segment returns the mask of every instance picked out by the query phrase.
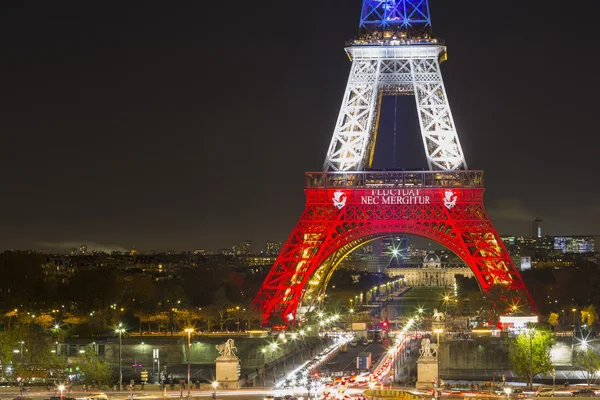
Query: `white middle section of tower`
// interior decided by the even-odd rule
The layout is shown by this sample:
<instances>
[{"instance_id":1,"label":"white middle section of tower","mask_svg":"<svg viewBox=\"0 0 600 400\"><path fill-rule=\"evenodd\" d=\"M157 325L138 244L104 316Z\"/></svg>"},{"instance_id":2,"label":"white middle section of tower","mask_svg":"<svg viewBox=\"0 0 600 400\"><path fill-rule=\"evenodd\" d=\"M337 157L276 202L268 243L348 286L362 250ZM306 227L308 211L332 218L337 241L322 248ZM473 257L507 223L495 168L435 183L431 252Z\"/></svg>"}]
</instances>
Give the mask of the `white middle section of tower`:
<instances>
[{"instance_id":1,"label":"white middle section of tower","mask_svg":"<svg viewBox=\"0 0 600 400\"><path fill-rule=\"evenodd\" d=\"M426 156L430 170L448 170L467 169L447 97L440 69L440 57L445 54L445 47L438 44L390 45L392 46L370 45L357 45L345 48L352 61L351 71L332 139L324 165L324 171L360 171L370 166L371 159L374 148L381 95L411 94L415 96L417 110Z\"/></svg>"}]
</instances>

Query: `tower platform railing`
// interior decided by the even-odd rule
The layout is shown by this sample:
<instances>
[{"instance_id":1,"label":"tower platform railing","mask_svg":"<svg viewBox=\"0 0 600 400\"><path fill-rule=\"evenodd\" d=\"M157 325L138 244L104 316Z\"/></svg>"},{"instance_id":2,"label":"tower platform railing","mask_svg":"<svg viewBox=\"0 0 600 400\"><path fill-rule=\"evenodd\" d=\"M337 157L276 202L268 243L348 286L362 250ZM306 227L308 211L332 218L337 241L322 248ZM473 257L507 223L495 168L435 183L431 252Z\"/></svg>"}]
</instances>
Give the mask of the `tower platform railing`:
<instances>
[{"instance_id":1,"label":"tower platform railing","mask_svg":"<svg viewBox=\"0 0 600 400\"><path fill-rule=\"evenodd\" d=\"M444 46L446 42L442 39L434 38L357 38L352 40L346 41L346 46L399 46L422 45L434 45L438 46L440 45Z\"/></svg>"},{"instance_id":2,"label":"tower platform railing","mask_svg":"<svg viewBox=\"0 0 600 400\"><path fill-rule=\"evenodd\" d=\"M473 170L461 170L459 171L371 171L349 172L307 172L305 175L305 188L441 188L460 187L483 188L483 171Z\"/></svg>"}]
</instances>

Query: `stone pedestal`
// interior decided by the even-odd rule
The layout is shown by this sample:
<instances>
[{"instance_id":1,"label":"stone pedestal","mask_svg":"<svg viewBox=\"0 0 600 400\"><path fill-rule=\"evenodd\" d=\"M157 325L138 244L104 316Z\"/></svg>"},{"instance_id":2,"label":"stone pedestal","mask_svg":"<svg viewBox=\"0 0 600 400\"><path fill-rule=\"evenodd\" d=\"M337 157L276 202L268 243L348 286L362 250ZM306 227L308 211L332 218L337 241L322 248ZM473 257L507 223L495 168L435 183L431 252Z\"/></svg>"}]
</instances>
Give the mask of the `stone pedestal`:
<instances>
[{"instance_id":1,"label":"stone pedestal","mask_svg":"<svg viewBox=\"0 0 600 400\"><path fill-rule=\"evenodd\" d=\"M235 356L220 356L216 358L216 379L219 383L219 388L235 389L239 389L239 380L238 371L239 359Z\"/></svg>"},{"instance_id":2,"label":"stone pedestal","mask_svg":"<svg viewBox=\"0 0 600 400\"><path fill-rule=\"evenodd\" d=\"M438 330L445 330L445 321L432 321L432 329L433 331Z\"/></svg>"},{"instance_id":3,"label":"stone pedestal","mask_svg":"<svg viewBox=\"0 0 600 400\"><path fill-rule=\"evenodd\" d=\"M437 379L438 375L438 362L437 358L431 357L427 357L423 358L420 358L417 363L417 376L416 389L433 389L433 381Z\"/></svg>"}]
</instances>

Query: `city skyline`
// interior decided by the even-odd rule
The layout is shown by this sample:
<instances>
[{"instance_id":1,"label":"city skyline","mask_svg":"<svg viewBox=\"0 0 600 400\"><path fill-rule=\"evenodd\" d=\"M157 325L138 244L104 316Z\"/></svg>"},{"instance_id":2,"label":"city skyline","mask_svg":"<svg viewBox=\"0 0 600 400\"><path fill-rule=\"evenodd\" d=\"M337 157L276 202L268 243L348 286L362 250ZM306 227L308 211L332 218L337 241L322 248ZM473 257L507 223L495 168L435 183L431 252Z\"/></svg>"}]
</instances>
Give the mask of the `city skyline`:
<instances>
[{"instance_id":1,"label":"city skyline","mask_svg":"<svg viewBox=\"0 0 600 400\"><path fill-rule=\"evenodd\" d=\"M250 238L259 243L270 239L285 241L303 206L303 172L321 169L350 65L343 51L345 41L356 36L360 1L321 4L319 9L300 4L282 18L279 9L241 3L226 28L218 19L206 21L199 16L217 13L216 5L167 6L138 9L123 4L116 13L111 7L6 6L3 23L10 34L4 39L8 62L1 69L10 78L3 103L3 129L7 151L1 162L5 187L2 203L0 238L5 248L46 250L63 245L92 243L107 247L174 250L224 247ZM450 59L441 65L449 97L469 167L486 170L486 206L499 232L529 236L533 219L542 217L548 235L596 235L600 214L589 172L599 138L586 132L593 125L595 81L556 89L576 57L589 50L585 38L594 37L591 0L584 16L577 10L545 7L541 0L523 4L519 13L499 12L501 4L467 1L457 4L431 0L433 35L446 41ZM398 100L399 145L394 156L389 150L393 129L394 101L384 102L375 166L389 167L392 159L398 159L396 167L426 168L413 106L404 98ZM576 37L557 30L554 22L568 17L571 12L581 21ZM270 20L269 24L245 24L249 20Z\"/></svg>"}]
</instances>

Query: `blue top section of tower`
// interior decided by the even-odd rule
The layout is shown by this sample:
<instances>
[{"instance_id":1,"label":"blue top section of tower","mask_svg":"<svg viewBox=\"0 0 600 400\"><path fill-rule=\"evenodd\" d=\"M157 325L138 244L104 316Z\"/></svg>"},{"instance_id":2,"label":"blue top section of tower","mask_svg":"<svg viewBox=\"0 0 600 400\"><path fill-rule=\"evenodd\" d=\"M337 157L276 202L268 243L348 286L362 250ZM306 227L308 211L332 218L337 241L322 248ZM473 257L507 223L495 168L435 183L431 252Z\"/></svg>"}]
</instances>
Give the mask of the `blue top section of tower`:
<instances>
[{"instance_id":1,"label":"blue top section of tower","mask_svg":"<svg viewBox=\"0 0 600 400\"><path fill-rule=\"evenodd\" d=\"M363 4L360 21L360 27L363 34L375 31L392 31L395 33L403 33L407 36L418 36L429 35L431 26L431 22L428 3L428 0L363 0Z\"/></svg>"}]
</instances>

